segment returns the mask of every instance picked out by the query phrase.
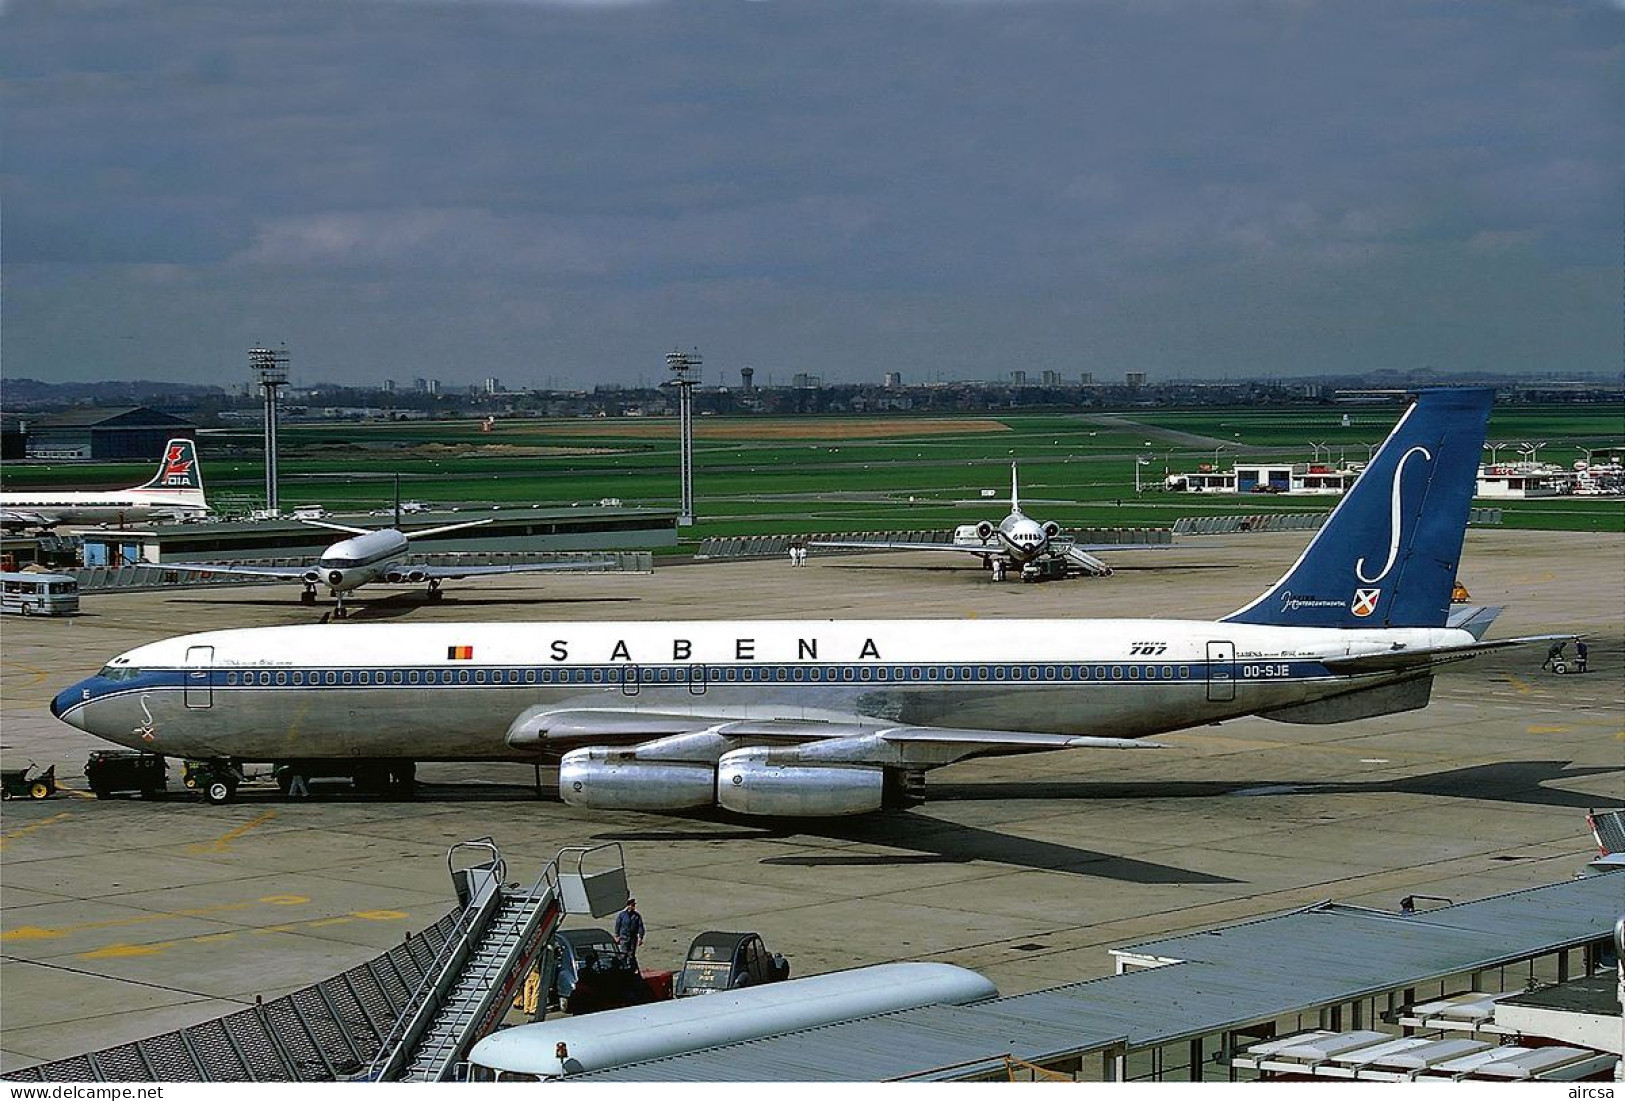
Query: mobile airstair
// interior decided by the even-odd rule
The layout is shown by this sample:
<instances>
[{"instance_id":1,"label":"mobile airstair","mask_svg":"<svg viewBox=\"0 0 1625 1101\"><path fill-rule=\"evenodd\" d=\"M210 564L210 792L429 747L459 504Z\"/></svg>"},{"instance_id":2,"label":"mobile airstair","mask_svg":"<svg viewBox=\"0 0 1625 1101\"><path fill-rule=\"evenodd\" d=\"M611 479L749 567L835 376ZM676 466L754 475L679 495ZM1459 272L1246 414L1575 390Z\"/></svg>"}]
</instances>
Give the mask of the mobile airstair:
<instances>
[{"instance_id":1,"label":"mobile airstair","mask_svg":"<svg viewBox=\"0 0 1625 1101\"><path fill-rule=\"evenodd\" d=\"M1064 553L1069 567L1091 576L1110 576L1113 570L1107 563L1075 546L1069 546Z\"/></svg>"},{"instance_id":2,"label":"mobile airstair","mask_svg":"<svg viewBox=\"0 0 1625 1101\"><path fill-rule=\"evenodd\" d=\"M1591 809L1586 817L1600 852L1605 855L1625 853L1625 809L1616 809L1602 810Z\"/></svg>"},{"instance_id":3,"label":"mobile airstair","mask_svg":"<svg viewBox=\"0 0 1625 1101\"><path fill-rule=\"evenodd\" d=\"M437 1082L453 1080L470 1047L499 1024L529 972L544 955L548 940L567 913L589 913L599 918L621 910L628 895L624 864L619 844L562 849L529 887L507 882L506 863L491 837L453 845L446 860L462 910L454 929L401 1012L364 1078L377 1081ZM612 852L614 865L588 873L586 863L607 864Z\"/></svg>"}]
</instances>

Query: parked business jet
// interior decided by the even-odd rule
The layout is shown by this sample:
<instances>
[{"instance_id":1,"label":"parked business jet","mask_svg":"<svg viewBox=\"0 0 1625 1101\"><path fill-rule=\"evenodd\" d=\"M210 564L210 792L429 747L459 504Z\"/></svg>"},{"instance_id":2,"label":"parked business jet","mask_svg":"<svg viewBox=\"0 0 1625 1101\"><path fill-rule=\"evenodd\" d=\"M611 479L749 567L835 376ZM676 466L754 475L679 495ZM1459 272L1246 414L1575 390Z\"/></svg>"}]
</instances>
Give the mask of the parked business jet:
<instances>
[{"instance_id":1,"label":"parked business jet","mask_svg":"<svg viewBox=\"0 0 1625 1101\"><path fill-rule=\"evenodd\" d=\"M194 441L180 438L169 440L155 475L144 484L123 490L95 491L48 491L37 493L0 493L0 525L7 529L48 528L61 524L116 524L139 523L155 519L200 516L209 512Z\"/></svg>"},{"instance_id":2,"label":"parked business jet","mask_svg":"<svg viewBox=\"0 0 1625 1101\"><path fill-rule=\"evenodd\" d=\"M1048 576L1063 576L1068 568L1096 576L1110 575L1111 567L1092 552L1135 549L1164 548L1165 544L1082 544L1063 534L1059 524L1052 521L1040 522L1028 517L1020 507L1016 462L1012 462L1010 513L997 524L987 521L957 526L951 543L930 543L875 540L809 539L811 547L872 550L938 551L977 555L985 568L993 569L996 580L1000 580L1013 569L1023 580L1038 580Z\"/></svg>"},{"instance_id":3,"label":"parked business jet","mask_svg":"<svg viewBox=\"0 0 1625 1101\"><path fill-rule=\"evenodd\" d=\"M908 804L918 793L924 771L971 757L1061 749L1142 747L1146 736L1253 714L1291 723L1336 723L1424 707L1438 666L1533 639L1482 640L1495 609L1451 615L1451 596L1492 395L1489 390L1423 392L1297 562L1258 599L1220 621L1128 620L495 623L272 627L192 634L132 649L54 698L52 714L76 727L125 746L214 762L209 797L229 800L243 762L278 762L299 773L388 768L412 760L559 760L559 787L566 803L595 808L665 811L716 805L749 816L843 815Z\"/></svg>"},{"instance_id":4,"label":"parked business jet","mask_svg":"<svg viewBox=\"0 0 1625 1101\"><path fill-rule=\"evenodd\" d=\"M368 583L411 584L428 583L427 599L440 600L442 581L485 575L599 568L607 564L604 560L580 560L499 565L437 565L410 561L410 541L492 523L491 517L416 531L401 531L400 507L397 503L395 528L369 529L310 519L301 521L307 525L345 532L353 536L328 546L312 564L289 566L246 566L199 563L162 563L164 569L186 572L236 575L274 580L297 581L305 586L300 600L308 605L316 602L318 585L325 585L335 602L334 618L345 618L348 614L346 596Z\"/></svg>"}]
</instances>

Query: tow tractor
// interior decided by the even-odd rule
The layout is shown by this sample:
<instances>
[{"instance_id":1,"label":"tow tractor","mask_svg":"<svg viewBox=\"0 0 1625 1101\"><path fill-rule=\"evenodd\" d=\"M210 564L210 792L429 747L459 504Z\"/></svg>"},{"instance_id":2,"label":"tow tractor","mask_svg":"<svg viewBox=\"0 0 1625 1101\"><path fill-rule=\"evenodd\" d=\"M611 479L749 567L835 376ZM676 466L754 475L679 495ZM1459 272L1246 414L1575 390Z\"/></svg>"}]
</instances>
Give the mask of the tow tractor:
<instances>
[{"instance_id":1,"label":"tow tractor","mask_svg":"<svg viewBox=\"0 0 1625 1101\"><path fill-rule=\"evenodd\" d=\"M43 772L33 771L37 767L31 760L27 768L0 770L0 798L10 800L24 797L39 800L50 797L58 790L55 778L55 764Z\"/></svg>"}]
</instances>

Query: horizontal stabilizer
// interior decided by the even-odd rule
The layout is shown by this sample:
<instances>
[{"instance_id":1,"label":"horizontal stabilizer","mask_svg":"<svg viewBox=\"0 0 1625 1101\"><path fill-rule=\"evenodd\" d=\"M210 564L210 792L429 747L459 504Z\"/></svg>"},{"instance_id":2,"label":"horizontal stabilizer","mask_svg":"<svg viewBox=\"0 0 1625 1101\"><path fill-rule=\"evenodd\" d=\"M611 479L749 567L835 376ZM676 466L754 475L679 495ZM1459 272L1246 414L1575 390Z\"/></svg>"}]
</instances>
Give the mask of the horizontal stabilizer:
<instances>
[{"instance_id":1,"label":"horizontal stabilizer","mask_svg":"<svg viewBox=\"0 0 1625 1101\"><path fill-rule=\"evenodd\" d=\"M1505 610L1503 606L1482 606L1464 605L1452 609L1446 624L1449 628L1466 630L1477 639L1481 639L1498 616Z\"/></svg>"},{"instance_id":2,"label":"horizontal stabilizer","mask_svg":"<svg viewBox=\"0 0 1625 1101\"><path fill-rule=\"evenodd\" d=\"M1324 659L1324 664L1329 671L1341 674L1399 671L1427 666L1436 666L1466 659L1495 650L1572 638L1572 635L1539 635L1494 640L1454 646L1419 649L1391 649Z\"/></svg>"}]
</instances>

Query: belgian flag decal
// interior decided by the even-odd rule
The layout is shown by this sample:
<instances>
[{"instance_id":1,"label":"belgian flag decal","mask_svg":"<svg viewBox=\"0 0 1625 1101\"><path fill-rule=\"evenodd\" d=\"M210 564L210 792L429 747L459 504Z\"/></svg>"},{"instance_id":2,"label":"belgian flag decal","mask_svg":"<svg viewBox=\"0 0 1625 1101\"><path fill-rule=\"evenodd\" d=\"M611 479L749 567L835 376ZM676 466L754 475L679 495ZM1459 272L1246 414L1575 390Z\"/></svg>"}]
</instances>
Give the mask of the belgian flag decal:
<instances>
[{"instance_id":1,"label":"belgian flag decal","mask_svg":"<svg viewBox=\"0 0 1625 1101\"><path fill-rule=\"evenodd\" d=\"M473 648L470 646L449 646L447 652L447 660L471 660L473 655Z\"/></svg>"}]
</instances>

